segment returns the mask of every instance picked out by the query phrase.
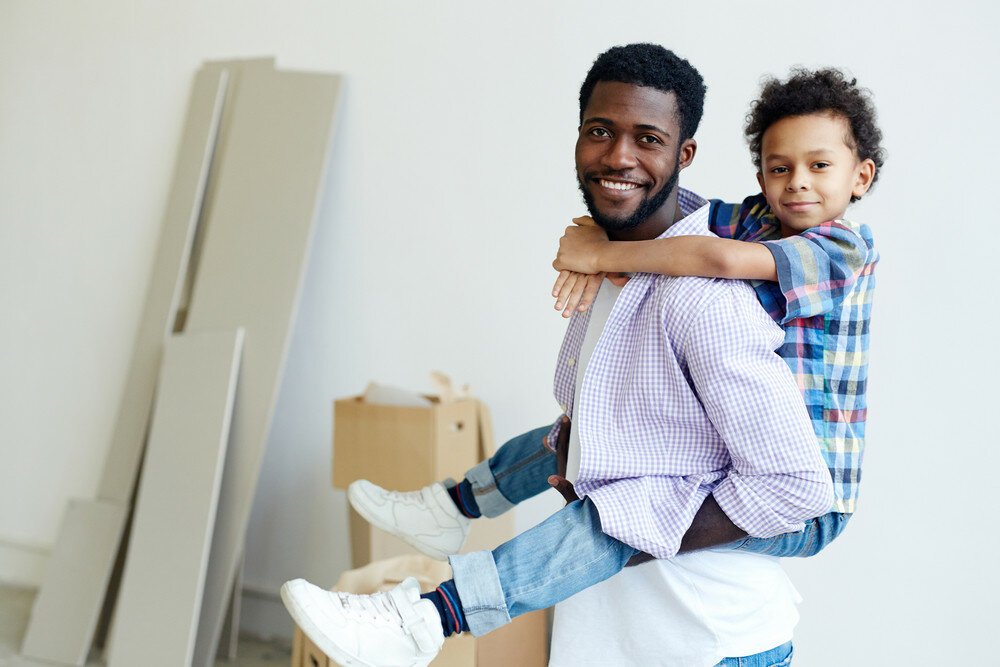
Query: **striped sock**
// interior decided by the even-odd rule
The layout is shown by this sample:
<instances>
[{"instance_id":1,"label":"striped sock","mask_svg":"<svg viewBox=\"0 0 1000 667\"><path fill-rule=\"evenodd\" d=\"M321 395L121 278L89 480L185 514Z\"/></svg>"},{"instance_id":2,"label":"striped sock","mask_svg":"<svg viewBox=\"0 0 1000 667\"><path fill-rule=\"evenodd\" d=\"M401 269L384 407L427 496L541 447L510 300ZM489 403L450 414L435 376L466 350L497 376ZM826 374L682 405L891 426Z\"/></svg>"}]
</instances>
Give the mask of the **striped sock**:
<instances>
[{"instance_id":1,"label":"striped sock","mask_svg":"<svg viewBox=\"0 0 1000 667\"><path fill-rule=\"evenodd\" d=\"M455 504L462 513L464 515L470 518L478 518L482 516L472 490L471 484L468 480L464 480L456 486L449 488L448 492Z\"/></svg>"},{"instance_id":2,"label":"striped sock","mask_svg":"<svg viewBox=\"0 0 1000 667\"><path fill-rule=\"evenodd\" d=\"M462 606L453 580L448 580L431 592L421 595L421 598L430 600L435 606L441 618L443 632L445 637L451 636L452 634L469 631Z\"/></svg>"}]
</instances>

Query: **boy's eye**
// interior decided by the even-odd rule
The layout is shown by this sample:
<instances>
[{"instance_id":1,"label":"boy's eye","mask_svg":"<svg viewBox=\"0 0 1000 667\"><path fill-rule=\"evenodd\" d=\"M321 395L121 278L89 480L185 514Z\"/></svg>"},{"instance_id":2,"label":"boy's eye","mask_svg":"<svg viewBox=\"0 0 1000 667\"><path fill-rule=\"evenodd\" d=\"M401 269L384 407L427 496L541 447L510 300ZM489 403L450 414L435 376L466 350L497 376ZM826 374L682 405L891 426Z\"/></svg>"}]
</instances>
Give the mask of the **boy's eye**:
<instances>
[{"instance_id":1,"label":"boy's eye","mask_svg":"<svg viewBox=\"0 0 1000 667\"><path fill-rule=\"evenodd\" d=\"M825 162L816 162L818 163L814 163L813 167L815 168L819 168L821 169L830 166L830 164Z\"/></svg>"},{"instance_id":2,"label":"boy's eye","mask_svg":"<svg viewBox=\"0 0 1000 667\"><path fill-rule=\"evenodd\" d=\"M771 173L778 174L782 174L787 172L788 171L787 167L779 166L781 167L777 167L770 169Z\"/></svg>"}]
</instances>

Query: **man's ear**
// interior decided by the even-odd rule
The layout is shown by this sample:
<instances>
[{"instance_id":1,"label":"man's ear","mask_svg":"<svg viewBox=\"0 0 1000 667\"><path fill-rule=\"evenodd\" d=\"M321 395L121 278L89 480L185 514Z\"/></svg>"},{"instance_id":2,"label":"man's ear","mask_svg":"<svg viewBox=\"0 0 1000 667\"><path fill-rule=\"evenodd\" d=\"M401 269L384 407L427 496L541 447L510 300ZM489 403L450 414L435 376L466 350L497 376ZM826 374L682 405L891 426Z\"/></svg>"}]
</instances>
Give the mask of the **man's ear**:
<instances>
[{"instance_id":1,"label":"man's ear","mask_svg":"<svg viewBox=\"0 0 1000 667\"><path fill-rule=\"evenodd\" d=\"M859 163L855 184L852 190L852 195L860 199L869 189L873 181L876 168L872 159L867 159Z\"/></svg>"},{"instance_id":2,"label":"man's ear","mask_svg":"<svg viewBox=\"0 0 1000 667\"><path fill-rule=\"evenodd\" d=\"M678 169L683 169L689 166L693 161L697 148L697 143L692 137L682 142L679 151Z\"/></svg>"},{"instance_id":3,"label":"man's ear","mask_svg":"<svg viewBox=\"0 0 1000 667\"><path fill-rule=\"evenodd\" d=\"M765 180L762 173L759 170L756 175L757 180L761 190L761 193L766 196L766 191Z\"/></svg>"}]
</instances>

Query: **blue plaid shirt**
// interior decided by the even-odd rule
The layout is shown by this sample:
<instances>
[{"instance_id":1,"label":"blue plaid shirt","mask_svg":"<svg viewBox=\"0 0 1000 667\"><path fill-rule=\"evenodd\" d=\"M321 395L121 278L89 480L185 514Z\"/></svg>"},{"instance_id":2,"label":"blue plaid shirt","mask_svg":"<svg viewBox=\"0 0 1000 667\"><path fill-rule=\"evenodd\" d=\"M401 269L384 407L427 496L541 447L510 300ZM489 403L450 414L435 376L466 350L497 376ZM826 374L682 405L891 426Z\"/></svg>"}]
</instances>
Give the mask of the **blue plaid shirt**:
<instances>
[{"instance_id":1,"label":"blue plaid shirt","mask_svg":"<svg viewBox=\"0 0 1000 667\"><path fill-rule=\"evenodd\" d=\"M720 237L763 243L773 253L779 282L751 281L763 308L784 328L785 339L778 352L792 370L804 399L821 449L834 483L835 499L833 511L852 513L855 509L860 481L867 412L866 400L870 310L875 283L874 268L879 259L869 227L844 220L831 221L782 240L780 226L761 194L734 205L712 200L710 229Z\"/></svg>"}]
</instances>

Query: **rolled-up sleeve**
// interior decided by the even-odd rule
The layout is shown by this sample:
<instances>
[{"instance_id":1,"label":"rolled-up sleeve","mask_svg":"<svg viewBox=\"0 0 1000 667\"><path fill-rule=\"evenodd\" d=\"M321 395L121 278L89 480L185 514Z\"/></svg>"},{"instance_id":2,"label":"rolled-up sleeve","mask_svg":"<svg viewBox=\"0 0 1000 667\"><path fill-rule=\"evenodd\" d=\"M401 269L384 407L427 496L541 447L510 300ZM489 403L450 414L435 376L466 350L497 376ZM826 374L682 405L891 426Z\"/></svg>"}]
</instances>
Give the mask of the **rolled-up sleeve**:
<instances>
[{"instance_id":1,"label":"rolled-up sleeve","mask_svg":"<svg viewBox=\"0 0 1000 667\"><path fill-rule=\"evenodd\" d=\"M783 331L767 316L747 284L733 282L700 311L680 344L693 386L707 414L724 441L732 463L712 494L732 521L751 536L766 537L801 530L804 521L828 512L834 503L831 478L822 457L802 398L787 364L774 352L783 341Z\"/></svg>"},{"instance_id":2,"label":"rolled-up sleeve","mask_svg":"<svg viewBox=\"0 0 1000 667\"><path fill-rule=\"evenodd\" d=\"M866 226L846 221L833 221L824 223L798 235L763 243L774 258L778 280L777 289L773 290L775 304L765 304L768 309L777 311L778 321L784 323L796 318L806 318L830 312L840 305L852 288L861 273L874 267L879 258L873 244L870 231Z\"/></svg>"}]
</instances>

